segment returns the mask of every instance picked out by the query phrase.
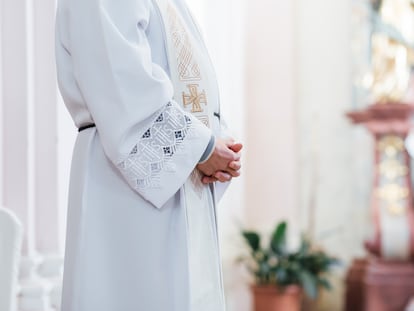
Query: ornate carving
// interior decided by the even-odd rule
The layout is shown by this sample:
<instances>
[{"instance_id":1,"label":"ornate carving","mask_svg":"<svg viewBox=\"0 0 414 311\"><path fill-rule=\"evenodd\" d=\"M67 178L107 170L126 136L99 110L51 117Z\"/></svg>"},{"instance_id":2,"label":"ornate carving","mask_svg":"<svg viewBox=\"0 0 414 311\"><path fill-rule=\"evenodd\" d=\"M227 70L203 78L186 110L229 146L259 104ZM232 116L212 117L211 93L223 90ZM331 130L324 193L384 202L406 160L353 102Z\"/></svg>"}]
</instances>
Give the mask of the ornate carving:
<instances>
[{"instance_id":1,"label":"ornate carving","mask_svg":"<svg viewBox=\"0 0 414 311\"><path fill-rule=\"evenodd\" d=\"M388 157L393 157L399 152L403 151L404 149L404 141L401 137L394 135L387 135L382 137L379 143L378 147L381 152L385 152Z\"/></svg>"},{"instance_id":2,"label":"ornate carving","mask_svg":"<svg viewBox=\"0 0 414 311\"><path fill-rule=\"evenodd\" d=\"M382 205L386 209L388 213L394 216L402 216L406 211L406 202L410 193L409 189L404 185L403 181L409 173L409 169L406 164L404 158L404 141L400 136L394 135L385 135L378 141L378 149L380 153L380 160L378 164L379 175L379 185L376 191L376 193Z\"/></svg>"},{"instance_id":3,"label":"ornate carving","mask_svg":"<svg viewBox=\"0 0 414 311\"><path fill-rule=\"evenodd\" d=\"M394 159L389 159L379 164L379 168L381 175L385 177L390 180L394 180L399 177L402 177L407 175L409 171L408 167L400 162Z\"/></svg>"}]
</instances>

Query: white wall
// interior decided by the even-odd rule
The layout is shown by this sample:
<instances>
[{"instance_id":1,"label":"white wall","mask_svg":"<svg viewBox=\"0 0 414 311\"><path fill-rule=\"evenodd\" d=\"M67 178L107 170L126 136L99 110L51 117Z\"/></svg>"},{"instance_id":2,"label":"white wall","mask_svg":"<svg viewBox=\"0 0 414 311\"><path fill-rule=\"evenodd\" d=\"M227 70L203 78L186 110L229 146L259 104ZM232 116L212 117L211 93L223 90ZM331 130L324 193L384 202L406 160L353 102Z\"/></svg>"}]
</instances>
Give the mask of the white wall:
<instances>
[{"instance_id":1,"label":"white wall","mask_svg":"<svg viewBox=\"0 0 414 311\"><path fill-rule=\"evenodd\" d=\"M352 126L346 118L345 113L355 108L352 92L351 16L352 1L336 0L331 1L321 0L312 1L297 0L295 7L296 47L295 51L297 96L296 100L298 119L300 190L297 194L300 199L300 212L303 227L309 229L316 241L328 251L343 260L344 266L338 273L334 293L326 296L324 306L319 310L340 310L343 286L342 279L346 266L353 257L364 255L362 245L369 228L369 199L371 176L371 157L373 149L369 135L362 129Z\"/></svg>"},{"instance_id":2,"label":"white wall","mask_svg":"<svg viewBox=\"0 0 414 311\"><path fill-rule=\"evenodd\" d=\"M251 311L251 299L246 276L235 263L236 259L243 251L240 229L252 227L265 231L270 230L279 219L288 219L294 228L299 226L297 193L299 188L297 168L296 109L295 104L294 13L293 2L265 0L249 1L198 1L192 1L206 34L206 40L217 68L222 94L222 104L223 114L236 134L245 144L243 159L243 178L235 181L220 206L221 231L227 303L230 311Z\"/></svg>"},{"instance_id":3,"label":"white wall","mask_svg":"<svg viewBox=\"0 0 414 311\"><path fill-rule=\"evenodd\" d=\"M346 219L359 207L355 207L355 152L354 147L356 131L344 115L355 107L352 96L351 71L352 67L350 22L351 2L339 0L330 1L318 0L314 1L298 0L296 6L296 32L297 44L296 55L297 61L296 72L300 146L300 164L302 185L300 194L302 215L308 216L313 191L316 208L316 237L325 237L325 241L337 254L350 256L350 246L356 246L349 239L351 234L357 234L359 227L348 231ZM358 151L357 156L372 152L368 147ZM337 241L340 237L345 240Z\"/></svg>"},{"instance_id":4,"label":"white wall","mask_svg":"<svg viewBox=\"0 0 414 311\"><path fill-rule=\"evenodd\" d=\"M293 224L297 223L297 191L298 187L297 174L297 146L295 94L296 90L295 79L294 20L293 1L286 1L259 0L249 4L248 28L246 49L247 53L246 88L247 114L246 125L247 137L246 184L247 194L246 199L248 223L252 226L256 226L272 229L276 222L281 219L289 220Z\"/></svg>"},{"instance_id":5,"label":"white wall","mask_svg":"<svg viewBox=\"0 0 414 311\"><path fill-rule=\"evenodd\" d=\"M364 255L362 245L370 226L369 215L369 202L372 146L369 134L352 126L346 118L345 113L355 108L352 91L351 16L351 2L342 0L328 1L321 0L313 1L300 0L288 1L257 0L248 2L246 14L245 57L246 66L244 87L234 91L244 94L244 141L246 145L244 168L244 186L238 194L242 196L242 202L234 201L232 207L237 206L243 211L239 214L227 215L226 224L230 223L231 219L238 220L246 226L268 232L279 219L289 220L292 234L298 235L300 230L312 235L316 243L343 260L345 266L335 272L333 279L336 290L325 297L319 306L320 310L340 310L343 296L343 276L347 265L352 258ZM240 272L228 263L227 268L232 274L228 289L230 310L250 310L248 292ZM235 254L240 250L238 242L234 236L223 243L229 254ZM222 231L229 235L238 233L227 228Z\"/></svg>"}]
</instances>

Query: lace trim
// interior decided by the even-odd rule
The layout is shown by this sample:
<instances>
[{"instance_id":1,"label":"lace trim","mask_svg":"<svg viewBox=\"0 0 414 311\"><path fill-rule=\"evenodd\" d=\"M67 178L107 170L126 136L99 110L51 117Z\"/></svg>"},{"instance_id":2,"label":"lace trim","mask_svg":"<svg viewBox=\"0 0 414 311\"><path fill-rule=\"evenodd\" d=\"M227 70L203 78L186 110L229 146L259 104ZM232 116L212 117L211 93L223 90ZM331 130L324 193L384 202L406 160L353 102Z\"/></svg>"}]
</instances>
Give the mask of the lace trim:
<instances>
[{"instance_id":1,"label":"lace trim","mask_svg":"<svg viewBox=\"0 0 414 311\"><path fill-rule=\"evenodd\" d=\"M175 172L176 168L174 164L171 160L173 156L179 149L183 147L182 143L187 136L192 124L191 118L183 113L182 110L170 103L166 107L166 108L157 118L153 124L142 136L138 143L134 146L132 150L125 160L118 164L118 167L133 187L134 189L139 190L147 188L160 188L160 175L161 171Z\"/></svg>"}]
</instances>

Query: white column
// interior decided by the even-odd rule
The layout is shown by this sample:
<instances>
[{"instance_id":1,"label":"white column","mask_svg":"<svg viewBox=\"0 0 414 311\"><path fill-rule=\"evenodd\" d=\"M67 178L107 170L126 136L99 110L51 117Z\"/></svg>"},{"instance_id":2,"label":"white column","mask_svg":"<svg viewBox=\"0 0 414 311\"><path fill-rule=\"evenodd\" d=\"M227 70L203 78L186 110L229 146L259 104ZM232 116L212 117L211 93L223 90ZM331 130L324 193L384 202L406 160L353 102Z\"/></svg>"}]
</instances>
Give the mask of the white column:
<instances>
[{"instance_id":1,"label":"white column","mask_svg":"<svg viewBox=\"0 0 414 311\"><path fill-rule=\"evenodd\" d=\"M34 250L34 233L32 219L34 197L30 187L33 183L32 150L30 136L32 132L30 116L31 106L31 86L32 72L30 66L30 57L31 49L28 29L32 27L30 20L26 1L2 0L2 14L1 18L2 26L2 68L3 75L2 86L3 120L2 124L3 130L3 170L4 182L3 187L4 205L14 211L25 227L25 235L23 249L23 254L32 254Z\"/></svg>"},{"instance_id":2,"label":"white column","mask_svg":"<svg viewBox=\"0 0 414 311\"><path fill-rule=\"evenodd\" d=\"M35 205L36 237L36 250L43 254L56 253L60 250L59 239L59 220L57 163L57 90L54 45L54 32L55 0L36 0L36 4L33 8L34 22L33 32L34 36L34 90L34 100L35 108L34 112L35 128L35 186L36 198Z\"/></svg>"}]
</instances>

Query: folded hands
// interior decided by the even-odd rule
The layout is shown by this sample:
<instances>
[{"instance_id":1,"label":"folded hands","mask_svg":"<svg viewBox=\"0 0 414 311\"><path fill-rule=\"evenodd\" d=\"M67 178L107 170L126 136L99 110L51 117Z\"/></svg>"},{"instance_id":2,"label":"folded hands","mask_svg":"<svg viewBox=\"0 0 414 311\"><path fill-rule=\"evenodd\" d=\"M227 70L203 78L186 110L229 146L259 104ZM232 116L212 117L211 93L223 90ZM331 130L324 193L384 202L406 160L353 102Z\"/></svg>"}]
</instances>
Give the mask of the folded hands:
<instances>
[{"instance_id":1,"label":"folded hands","mask_svg":"<svg viewBox=\"0 0 414 311\"><path fill-rule=\"evenodd\" d=\"M241 162L241 151L243 147L242 143L237 143L232 139L223 139L217 138L216 140L215 149L207 161L197 165L197 169L203 174L202 182L206 184L218 181L221 182L229 182L232 178L240 176Z\"/></svg>"}]
</instances>

